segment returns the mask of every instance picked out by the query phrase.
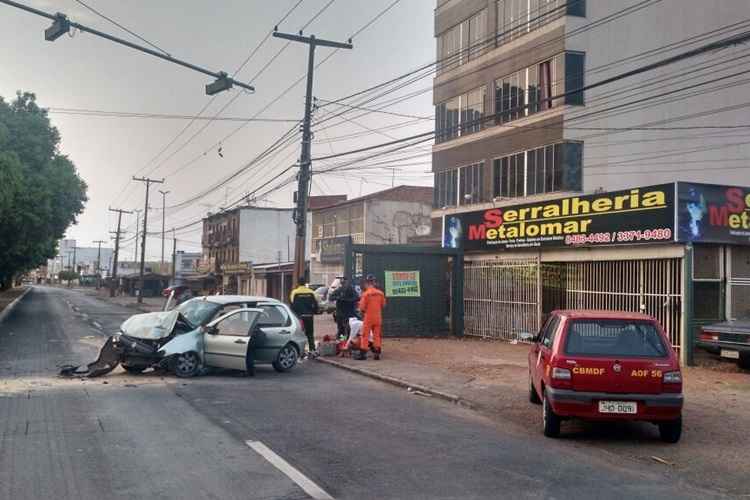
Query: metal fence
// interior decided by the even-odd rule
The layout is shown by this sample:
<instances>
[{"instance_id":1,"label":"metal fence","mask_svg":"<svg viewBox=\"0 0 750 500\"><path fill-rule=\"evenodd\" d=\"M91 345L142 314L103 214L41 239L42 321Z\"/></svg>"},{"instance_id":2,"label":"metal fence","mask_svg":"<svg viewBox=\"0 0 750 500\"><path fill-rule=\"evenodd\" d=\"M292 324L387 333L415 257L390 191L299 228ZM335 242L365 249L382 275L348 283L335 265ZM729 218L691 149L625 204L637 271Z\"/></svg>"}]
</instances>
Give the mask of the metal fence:
<instances>
[{"instance_id":1,"label":"metal fence","mask_svg":"<svg viewBox=\"0 0 750 500\"><path fill-rule=\"evenodd\" d=\"M509 259L505 260L467 261L464 266L464 334L473 336L488 337L510 340L518 339L519 334L523 332L536 332L540 329L539 262L535 259Z\"/></svg>"},{"instance_id":2,"label":"metal fence","mask_svg":"<svg viewBox=\"0 0 750 500\"><path fill-rule=\"evenodd\" d=\"M535 332L539 330L544 314L554 309L598 309L642 312L656 317L666 329L674 346L679 349L681 336L682 292L682 259L667 259L549 263L542 264L536 259L466 261L464 269L464 331L466 335L512 340L518 339L520 332Z\"/></svg>"},{"instance_id":3,"label":"metal fence","mask_svg":"<svg viewBox=\"0 0 750 500\"><path fill-rule=\"evenodd\" d=\"M679 349L682 325L681 319L682 309L682 259L652 259L646 260L566 263L566 300L568 308L617 310L635 312L642 312L658 319L667 331L674 346Z\"/></svg>"}]
</instances>

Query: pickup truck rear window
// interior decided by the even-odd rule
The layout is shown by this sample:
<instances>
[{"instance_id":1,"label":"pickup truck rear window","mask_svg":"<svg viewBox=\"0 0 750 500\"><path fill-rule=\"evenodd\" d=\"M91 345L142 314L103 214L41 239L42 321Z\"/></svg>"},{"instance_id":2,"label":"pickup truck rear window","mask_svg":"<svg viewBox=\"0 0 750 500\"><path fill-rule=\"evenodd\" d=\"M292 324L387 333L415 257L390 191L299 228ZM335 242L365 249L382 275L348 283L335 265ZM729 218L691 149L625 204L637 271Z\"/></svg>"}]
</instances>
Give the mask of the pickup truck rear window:
<instances>
[{"instance_id":1,"label":"pickup truck rear window","mask_svg":"<svg viewBox=\"0 0 750 500\"><path fill-rule=\"evenodd\" d=\"M610 320L572 320L569 326L565 347L565 353L569 355L618 357L667 357L668 352L656 327L653 323L642 321Z\"/></svg>"}]
</instances>

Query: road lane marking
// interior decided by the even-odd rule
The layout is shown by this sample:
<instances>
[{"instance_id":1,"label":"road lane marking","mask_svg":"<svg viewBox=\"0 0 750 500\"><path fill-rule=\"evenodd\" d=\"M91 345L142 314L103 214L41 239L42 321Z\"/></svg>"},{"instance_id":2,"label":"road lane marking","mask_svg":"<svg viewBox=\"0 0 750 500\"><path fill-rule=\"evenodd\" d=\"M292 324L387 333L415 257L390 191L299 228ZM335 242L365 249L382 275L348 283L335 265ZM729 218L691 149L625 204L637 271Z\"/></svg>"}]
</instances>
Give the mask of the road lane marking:
<instances>
[{"instance_id":1,"label":"road lane marking","mask_svg":"<svg viewBox=\"0 0 750 500\"><path fill-rule=\"evenodd\" d=\"M288 477L315 500L335 500L331 496L311 480L265 445L261 442L248 440L246 444Z\"/></svg>"},{"instance_id":2,"label":"road lane marking","mask_svg":"<svg viewBox=\"0 0 750 500\"><path fill-rule=\"evenodd\" d=\"M102 329L102 325L98 322L97 321L93 321L92 323L96 328L101 329Z\"/></svg>"}]
</instances>

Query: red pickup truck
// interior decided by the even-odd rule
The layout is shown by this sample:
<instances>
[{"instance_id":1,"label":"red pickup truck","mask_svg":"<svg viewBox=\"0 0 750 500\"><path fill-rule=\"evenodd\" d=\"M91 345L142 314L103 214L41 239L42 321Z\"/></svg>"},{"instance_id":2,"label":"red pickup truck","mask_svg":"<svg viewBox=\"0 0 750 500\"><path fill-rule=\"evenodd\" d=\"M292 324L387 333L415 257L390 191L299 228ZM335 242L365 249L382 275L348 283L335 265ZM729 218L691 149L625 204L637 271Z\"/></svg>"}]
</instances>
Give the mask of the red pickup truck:
<instances>
[{"instance_id":1,"label":"red pickup truck","mask_svg":"<svg viewBox=\"0 0 750 500\"><path fill-rule=\"evenodd\" d=\"M547 437L559 436L561 421L572 418L595 420L637 420L651 422L658 425L661 439L672 444L680 439L682 427L681 413L683 405L682 378L678 359L661 325L653 318L642 314L614 311L561 310L553 312L537 336L528 339L534 342L529 354L530 401L543 406L543 430Z\"/></svg>"}]
</instances>

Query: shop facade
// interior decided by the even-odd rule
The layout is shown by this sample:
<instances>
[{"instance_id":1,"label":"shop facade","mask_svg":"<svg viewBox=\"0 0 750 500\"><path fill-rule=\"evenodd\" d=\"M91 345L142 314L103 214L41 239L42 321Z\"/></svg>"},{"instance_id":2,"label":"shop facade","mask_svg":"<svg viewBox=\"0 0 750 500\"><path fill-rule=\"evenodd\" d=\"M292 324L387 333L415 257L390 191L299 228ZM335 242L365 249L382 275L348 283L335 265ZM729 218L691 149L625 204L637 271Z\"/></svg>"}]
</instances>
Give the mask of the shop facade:
<instances>
[{"instance_id":1,"label":"shop facade","mask_svg":"<svg viewBox=\"0 0 750 500\"><path fill-rule=\"evenodd\" d=\"M464 250L464 334L517 340L522 332L533 332L540 328L546 314L556 309L609 309L642 312L656 317L665 327L683 362L690 363L696 330L705 323L750 317L750 188L677 182L590 195L573 196L515 205L498 203L496 207L445 216L443 220L443 246Z\"/></svg>"}]
</instances>

